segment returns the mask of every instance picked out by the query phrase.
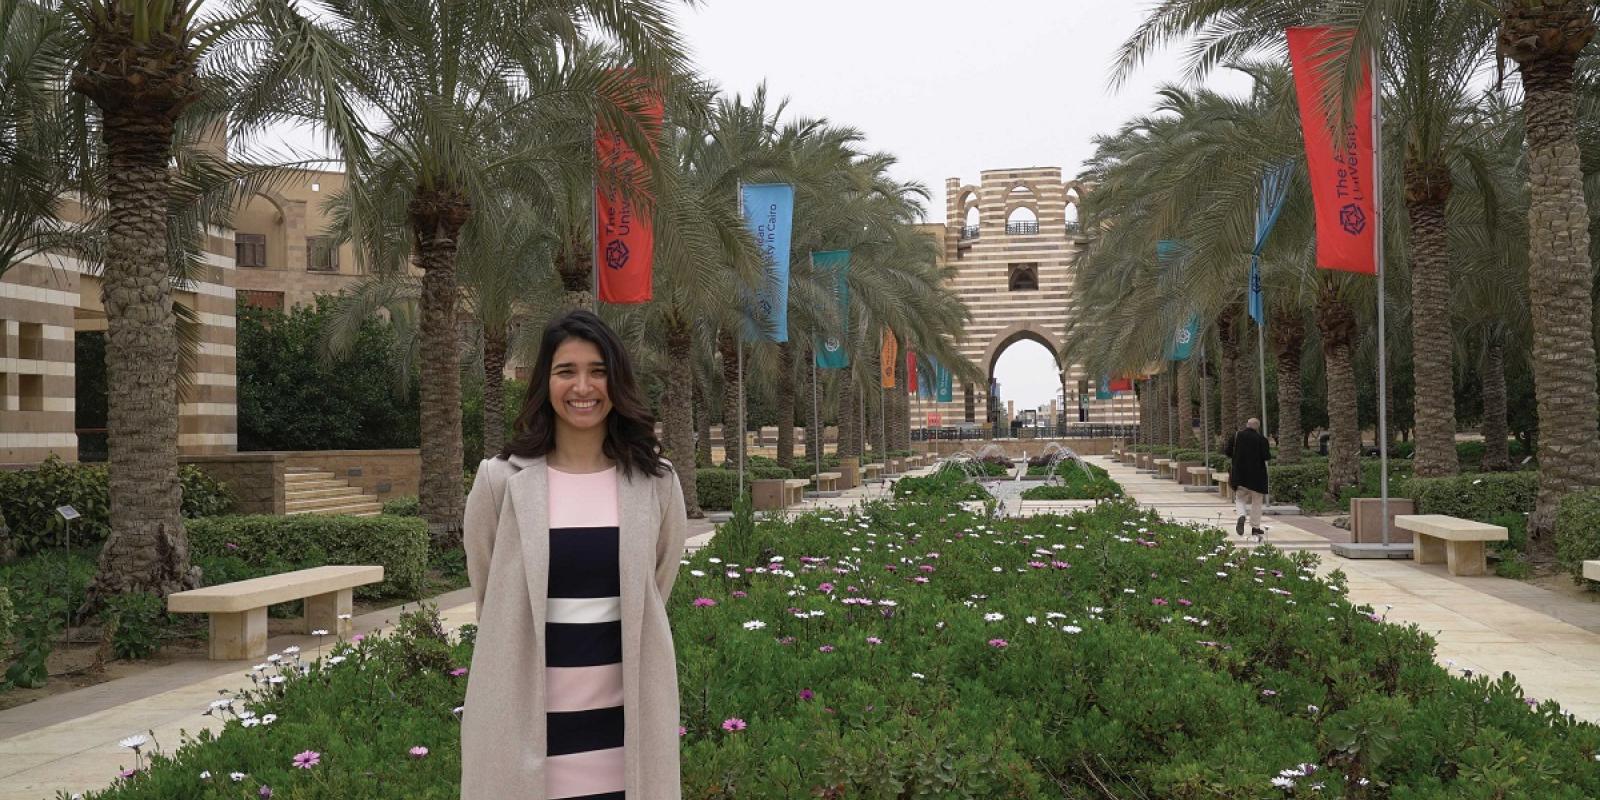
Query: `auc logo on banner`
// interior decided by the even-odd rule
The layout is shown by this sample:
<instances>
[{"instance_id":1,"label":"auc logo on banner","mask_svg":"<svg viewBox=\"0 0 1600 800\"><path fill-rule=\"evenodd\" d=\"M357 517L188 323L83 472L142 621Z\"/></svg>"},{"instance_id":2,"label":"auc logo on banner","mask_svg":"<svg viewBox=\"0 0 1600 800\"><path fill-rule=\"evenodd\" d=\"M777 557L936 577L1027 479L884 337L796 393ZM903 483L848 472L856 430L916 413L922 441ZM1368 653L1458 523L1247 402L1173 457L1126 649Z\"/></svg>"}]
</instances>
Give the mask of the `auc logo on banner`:
<instances>
[{"instance_id":1,"label":"auc logo on banner","mask_svg":"<svg viewBox=\"0 0 1600 800\"><path fill-rule=\"evenodd\" d=\"M1367 221L1366 215L1359 205L1352 203L1344 206L1340 212L1340 224L1344 231L1351 235L1359 235L1364 232Z\"/></svg>"},{"instance_id":2,"label":"auc logo on banner","mask_svg":"<svg viewBox=\"0 0 1600 800\"><path fill-rule=\"evenodd\" d=\"M606 246L605 259L607 267L619 271L627 265L630 255L629 248L625 242L619 239L612 241Z\"/></svg>"},{"instance_id":3,"label":"auc logo on banner","mask_svg":"<svg viewBox=\"0 0 1600 800\"><path fill-rule=\"evenodd\" d=\"M1188 326L1179 329L1176 336L1176 343L1181 346L1189 345L1192 341L1194 333Z\"/></svg>"},{"instance_id":4,"label":"auc logo on banner","mask_svg":"<svg viewBox=\"0 0 1600 800\"><path fill-rule=\"evenodd\" d=\"M824 344L825 349L830 353L838 352L841 346L840 340L836 337L829 337Z\"/></svg>"}]
</instances>

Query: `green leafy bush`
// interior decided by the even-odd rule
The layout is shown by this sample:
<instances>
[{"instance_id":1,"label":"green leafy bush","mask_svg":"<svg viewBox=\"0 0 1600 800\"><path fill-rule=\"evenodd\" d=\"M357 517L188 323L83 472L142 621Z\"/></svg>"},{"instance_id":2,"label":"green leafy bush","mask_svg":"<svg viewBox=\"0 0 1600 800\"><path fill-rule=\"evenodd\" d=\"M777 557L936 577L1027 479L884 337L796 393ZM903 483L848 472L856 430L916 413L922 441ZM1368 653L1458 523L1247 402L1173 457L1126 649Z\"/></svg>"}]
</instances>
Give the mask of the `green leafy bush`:
<instances>
[{"instance_id":1,"label":"green leafy bush","mask_svg":"<svg viewBox=\"0 0 1600 800\"><path fill-rule=\"evenodd\" d=\"M1582 579L1582 567L1585 560L1600 559L1600 489L1589 489L1568 494L1560 503L1556 521L1556 544L1558 562L1576 579Z\"/></svg>"},{"instance_id":2,"label":"green leafy bush","mask_svg":"<svg viewBox=\"0 0 1600 800\"><path fill-rule=\"evenodd\" d=\"M893 484L893 492L896 499L930 503L951 503L974 500L993 500L992 496L981 486L967 479L966 474L954 463L946 463L930 475L906 477L900 479Z\"/></svg>"},{"instance_id":3,"label":"green leafy bush","mask_svg":"<svg viewBox=\"0 0 1600 800\"><path fill-rule=\"evenodd\" d=\"M44 663L53 649L55 639L66 623L68 610L81 606L96 567L96 558L85 552L75 552L69 556L58 551L25 556L10 564L0 565L0 586L9 594L13 618L11 656L13 660L5 670L4 683L22 687L43 687L48 676Z\"/></svg>"},{"instance_id":4,"label":"green leafy bush","mask_svg":"<svg viewBox=\"0 0 1600 800\"><path fill-rule=\"evenodd\" d=\"M1484 522L1509 513L1520 514L1529 513L1533 510L1537 494L1537 473L1531 472L1474 473L1442 478L1412 478L1407 483L1405 493L1414 500L1418 514L1440 514Z\"/></svg>"},{"instance_id":5,"label":"green leafy bush","mask_svg":"<svg viewBox=\"0 0 1600 800\"><path fill-rule=\"evenodd\" d=\"M949 504L874 504L851 516L837 512L754 523L751 537L718 538L691 558L668 605L679 663L684 798L900 797L1062 798L1338 798L1342 800L1586 800L1600 795L1600 727L1568 718L1553 700L1530 705L1511 677L1459 679L1434 662L1432 640L1414 626L1387 625L1371 608L1349 604L1342 574L1315 577L1315 556L1231 549L1222 533L1180 527L1118 502L1076 515L997 520L957 513ZM434 613L426 609L388 635L334 646L339 663L283 664L281 684L260 683L240 704L257 718L271 712L278 722L248 727L228 713L220 735L206 734L90 800L238 799L268 785L280 798L447 798L459 795L459 721L466 679L443 668L469 665L473 636L445 637ZM294 769L293 756L306 748L320 753L314 769ZM244 772L243 783L195 778Z\"/></svg>"},{"instance_id":6,"label":"green leafy bush","mask_svg":"<svg viewBox=\"0 0 1600 800\"><path fill-rule=\"evenodd\" d=\"M1103 468L1084 462L1065 461L1057 466L1056 473L1060 480L1059 484L1032 487L1022 492L1022 498L1032 500L1058 500L1103 499L1123 496L1122 488ZM1028 471L1033 474L1035 467Z\"/></svg>"},{"instance_id":7,"label":"green leafy bush","mask_svg":"<svg viewBox=\"0 0 1600 800\"><path fill-rule=\"evenodd\" d=\"M133 592L108 598L102 620L109 632L113 652L116 657L135 660L149 658L158 650L165 631L166 612L161 597L149 592Z\"/></svg>"},{"instance_id":8,"label":"green leafy bush","mask_svg":"<svg viewBox=\"0 0 1600 800\"><path fill-rule=\"evenodd\" d=\"M240 300L237 311L238 437L240 451L411 448L419 445L419 394L414 376L397 382L399 353L392 325L375 317L364 322L346 356L331 364L322 353L339 298L320 295L313 306L299 306L287 313L253 307Z\"/></svg>"},{"instance_id":9,"label":"green leafy bush","mask_svg":"<svg viewBox=\"0 0 1600 800\"><path fill-rule=\"evenodd\" d=\"M731 510L738 487L739 477L737 472L718 468L702 468L696 470L696 493L698 502L702 510L713 511Z\"/></svg>"},{"instance_id":10,"label":"green leafy bush","mask_svg":"<svg viewBox=\"0 0 1600 800\"><path fill-rule=\"evenodd\" d=\"M188 524L191 551L210 560L209 564L223 575L215 575L207 568L206 580L210 585L291 570L327 565L383 565L385 581L355 589L357 597L419 597L425 588L429 541L425 522L418 518L393 516L363 517L318 515L277 516L253 515L198 519Z\"/></svg>"},{"instance_id":11,"label":"green leafy bush","mask_svg":"<svg viewBox=\"0 0 1600 800\"><path fill-rule=\"evenodd\" d=\"M0 586L0 664L9 663L10 653L10 645L16 626L16 611L11 599L9 589L4 586Z\"/></svg>"},{"instance_id":12,"label":"green leafy bush","mask_svg":"<svg viewBox=\"0 0 1600 800\"><path fill-rule=\"evenodd\" d=\"M65 545L66 523L55 510L60 506L72 505L81 516L71 523L72 546L98 546L108 535L110 526L108 473L104 464L67 463L53 454L35 468L0 472L0 514L10 523L12 540L20 556ZM193 465L180 465L179 476L183 494L182 514L190 519L231 513L235 500L229 489Z\"/></svg>"},{"instance_id":13,"label":"green leafy bush","mask_svg":"<svg viewBox=\"0 0 1600 800\"><path fill-rule=\"evenodd\" d=\"M420 516L420 502L418 496L400 496L387 501L382 505L382 513L386 515L410 517Z\"/></svg>"},{"instance_id":14,"label":"green leafy bush","mask_svg":"<svg viewBox=\"0 0 1600 800\"><path fill-rule=\"evenodd\" d=\"M1293 465L1268 465L1268 483L1269 493L1274 502L1298 505L1309 511L1322 505L1328 490L1328 466L1326 461L1310 461Z\"/></svg>"}]
</instances>

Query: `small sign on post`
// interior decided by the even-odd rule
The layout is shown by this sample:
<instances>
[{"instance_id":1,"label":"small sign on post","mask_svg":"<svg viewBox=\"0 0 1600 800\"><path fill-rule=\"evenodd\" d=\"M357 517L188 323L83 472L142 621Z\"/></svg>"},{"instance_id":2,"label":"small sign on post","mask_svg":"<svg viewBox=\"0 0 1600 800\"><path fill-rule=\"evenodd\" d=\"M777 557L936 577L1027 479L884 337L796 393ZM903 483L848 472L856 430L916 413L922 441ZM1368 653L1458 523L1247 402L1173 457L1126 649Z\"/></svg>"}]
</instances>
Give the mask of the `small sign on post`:
<instances>
[{"instance_id":1,"label":"small sign on post","mask_svg":"<svg viewBox=\"0 0 1600 800\"><path fill-rule=\"evenodd\" d=\"M73 520L80 518L80 513L71 505L57 506L56 511L64 520L65 528L64 545L66 554L70 563L71 540L70 535L70 525ZM64 582L67 604L67 624L65 646L70 648L74 623L75 610L72 606L70 582Z\"/></svg>"}]
</instances>

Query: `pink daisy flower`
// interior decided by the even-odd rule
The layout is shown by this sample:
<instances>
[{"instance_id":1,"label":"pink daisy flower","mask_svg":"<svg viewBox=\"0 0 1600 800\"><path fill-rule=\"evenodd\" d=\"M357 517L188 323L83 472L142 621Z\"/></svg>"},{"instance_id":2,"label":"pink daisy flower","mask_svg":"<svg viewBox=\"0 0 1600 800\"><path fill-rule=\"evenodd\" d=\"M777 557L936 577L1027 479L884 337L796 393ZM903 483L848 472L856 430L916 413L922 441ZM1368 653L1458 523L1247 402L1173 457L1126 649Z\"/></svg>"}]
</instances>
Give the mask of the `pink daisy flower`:
<instances>
[{"instance_id":1,"label":"pink daisy flower","mask_svg":"<svg viewBox=\"0 0 1600 800\"><path fill-rule=\"evenodd\" d=\"M294 768L309 769L320 763L320 753L308 750L295 755L293 761Z\"/></svg>"},{"instance_id":2,"label":"pink daisy flower","mask_svg":"<svg viewBox=\"0 0 1600 800\"><path fill-rule=\"evenodd\" d=\"M1008 642L1004 639L1000 638L995 638L988 641L989 645L998 649L1002 649L1008 646Z\"/></svg>"},{"instance_id":3,"label":"pink daisy flower","mask_svg":"<svg viewBox=\"0 0 1600 800\"><path fill-rule=\"evenodd\" d=\"M747 728L747 722L740 718L729 718L722 723L722 728L726 731L731 732L743 730Z\"/></svg>"}]
</instances>

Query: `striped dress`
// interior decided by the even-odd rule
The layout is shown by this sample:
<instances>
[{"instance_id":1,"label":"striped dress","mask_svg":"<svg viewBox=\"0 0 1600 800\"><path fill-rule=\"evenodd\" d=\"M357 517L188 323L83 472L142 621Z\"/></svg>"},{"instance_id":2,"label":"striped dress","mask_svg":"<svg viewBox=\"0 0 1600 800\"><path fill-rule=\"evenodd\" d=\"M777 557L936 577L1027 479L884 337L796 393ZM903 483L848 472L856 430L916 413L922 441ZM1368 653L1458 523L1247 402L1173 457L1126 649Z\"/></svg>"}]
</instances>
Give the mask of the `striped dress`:
<instances>
[{"instance_id":1,"label":"striped dress","mask_svg":"<svg viewBox=\"0 0 1600 800\"><path fill-rule=\"evenodd\" d=\"M546 637L547 797L551 800L625 800L623 744L624 727L617 476L615 468L592 474L565 473L549 468L549 562Z\"/></svg>"}]
</instances>

